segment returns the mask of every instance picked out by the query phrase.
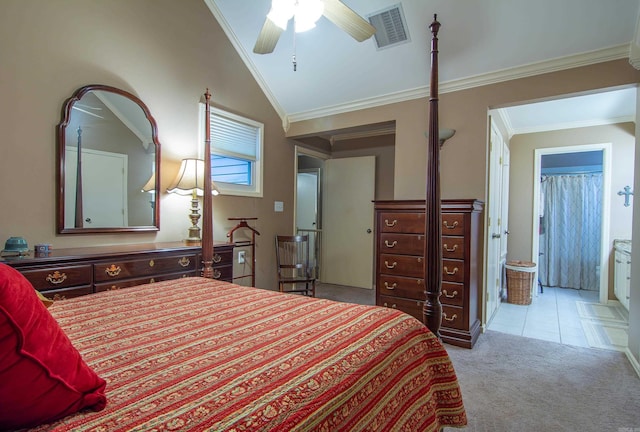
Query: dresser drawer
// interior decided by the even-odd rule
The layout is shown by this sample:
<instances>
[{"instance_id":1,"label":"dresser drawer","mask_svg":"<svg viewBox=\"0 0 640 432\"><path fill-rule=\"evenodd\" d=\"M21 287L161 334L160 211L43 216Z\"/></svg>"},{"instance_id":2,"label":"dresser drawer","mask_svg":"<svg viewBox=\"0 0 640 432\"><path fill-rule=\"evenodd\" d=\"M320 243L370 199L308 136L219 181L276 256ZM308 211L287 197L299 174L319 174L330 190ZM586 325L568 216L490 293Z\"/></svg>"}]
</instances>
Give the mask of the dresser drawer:
<instances>
[{"instance_id":1,"label":"dresser drawer","mask_svg":"<svg viewBox=\"0 0 640 432\"><path fill-rule=\"evenodd\" d=\"M213 267L228 265L233 265L233 250L224 251L220 252L214 251L213 260Z\"/></svg>"},{"instance_id":2,"label":"dresser drawer","mask_svg":"<svg viewBox=\"0 0 640 432\"><path fill-rule=\"evenodd\" d=\"M457 306L463 306L464 302L465 294L465 285L460 283L442 282L442 286L440 299L442 304Z\"/></svg>"},{"instance_id":3,"label":"dresser drawer","mask_svg":"<svg viewBox=\"0 0 640 432\"><path fill-rule=\"evenodd\" d=\"M409 255L424 255L425 237L423 234L407 234L385 233L380 234L380 240L379 249L380 253L406 254Z\"/></svg>"},{"instance_id":4,"label":"dresser drawer","mask_svg":"<svg viewBox=\"0 0 640 432\"><path fill-rule=\"evenodd\" d=\"M68 266L59 266L35 270L25 270L21 272L32 285L37 289L41 291L84 285L91 285L92 281L92 265L88 265Z\"/></svg>"},{"instance_id":5,"label":"dresser drawer","mask_svg":"<svg viewBox=\"0 0 640 432\"><path fill-rule=\"evenodd\" d=\"M92 294L92 286L85 286L81 287L66 288L51 290L43 291L42 294L46 297L52 300L56 301Z\"/></svg>"},{"instance_id":6,"label":"dresser drawer","mask_svg":"<svg viewBox=\"0 0 640 432\"><path fill-rule=\"evenodd\" d=\"M442 279L443 281L463 283L464 281L464 269L465 271L464 261L457 260L443 259L442 264Z\"/></svg>"},{"instance_id":7,"label":"dresser drawer","mask_svg":"<svg viewBox=\"0 0 640 432\"><path fill-rule=\"evenodd\" d=\"M444 258L463 259L465 254L465 244L464 237L458 237L442 236L442 257Z\"/></svg>"},{"instance_id":8,"label":"dresser drawer","mask_svg":"<svg viewBox=\"0 0 640 432\"><path fill-rule=\"evenodd\" d=\"M110 262L96 264L94 268L95 274L94 278L96 282L100 282L146 276L151 276L164 273L183 272L195 271L197 266L196 259L196 254L192 255L178 255L170 257L141 259Z\"/></svg>"},{"instance_id":9,"label":"dresser drawer","mask_svg":"<svg viewBox=\"0 0 640 432\"><path fill-rule=\"evenodd\" d=\"M231 265L227 266L214 266L213 271L213 278L219 280L231 282L233 278L233 268Z\"/></svg>"},{"instance_id":10,"label":"dresser drawer","mask_svg":"<svg viewBox=\"0 0 640 432\"><path fill-rule=\"evenodd\" d=\"M397 276L384 275L380 275L378 281L378 290L381 294L385 295L403 297L411 299L422 300L426 298L424 279L420 278L413 278Z\"/></svg>"},{"instance_id":11,"label":"dresser drawer","mask_svg":"<svg viewBox=\"0 0 640 432\"><path fill-rule=\"evenodd\" d=\"M422 322L423 320L423 311L424 301L419 301L400 298L389 296L383 296L379 296L378 305L380 306L387 307L400 310L416 318Z\"/></svg>"},{"instance_id":12,"label":"dresser drawer","mask_svg":"<svg viewBox=\"0 0 640 432\"><path fill-rule=\"evenodd\" d=\"M451 306L442 304L442 319L441 323L443 327L455 328L456 329L464 330L468 328L468 321L465 313L462 307Z\"/></svg>"},{"instance_id":13,"label":"dresser drawer","mask_svg":"<svg viewBox=\"0 0 640 432\"><path fill-rule=\"evenodd\" d=\"M385 254L381 254L379 260L379 266L381 275L382 274L415 277L419 278L424 276L424 268L422 256L397 255Z\"/></svg>"},{"instance_id":14,"label":"dresser drawer","mask_svg":"<svg viewBox=\"0 0 640 432\"><path fill-rule=\"evenodd\" d=\"M169 274L157 276L137 278L110 282L99 283L95 285L96 292L115 290L144 284L148 284L168 280L176 279L186 277L197 276L195 269L194 271Z\"/></svg>"},{"instance_id":15,"label":"dresser drawer","mask_svg":"<svg viewBox=\"0 0 640 432\"><path fill-rule=\"evenodd\" d=\"M464 221L464 214L458 213L444 213L441 215L442 221L441 233L443 236L456 235L464 235L465 230Z\"/></svg>"},{"instance_id":16,"label":"dresser drawer","mask_svg":"<svg viewBox=\"0 0 640 432\"><path fill-rule=\"evenodd\" d=\"M380 213L380 228L381 232L412 233L424 234L425 230L425 217L424 213L420 213L386 212Z\"/></svg>"}]
</instances>

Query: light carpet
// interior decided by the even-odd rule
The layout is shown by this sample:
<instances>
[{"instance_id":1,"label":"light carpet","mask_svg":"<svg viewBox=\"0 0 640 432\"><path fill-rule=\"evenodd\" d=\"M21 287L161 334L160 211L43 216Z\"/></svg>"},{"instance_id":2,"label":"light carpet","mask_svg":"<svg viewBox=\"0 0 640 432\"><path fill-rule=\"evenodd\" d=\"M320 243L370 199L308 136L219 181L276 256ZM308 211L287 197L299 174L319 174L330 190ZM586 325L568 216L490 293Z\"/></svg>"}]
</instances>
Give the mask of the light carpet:
<instances>
[{"instance_id":1,"label":"light carpet","mask_svg":"<svg viewBox=\"0 0 640 432\"><path fill-rule=\"evenodd\" d=\"M625 355L621 352L577 347L496 332L488 330L480 336L473 350L445 345L453 362L461 387L463 398L469 421L468 427L460 431L469 432L640 432L640 380ZM454 432L460 429L446 428L446 432Z\"/></svg>"}]
</instances>

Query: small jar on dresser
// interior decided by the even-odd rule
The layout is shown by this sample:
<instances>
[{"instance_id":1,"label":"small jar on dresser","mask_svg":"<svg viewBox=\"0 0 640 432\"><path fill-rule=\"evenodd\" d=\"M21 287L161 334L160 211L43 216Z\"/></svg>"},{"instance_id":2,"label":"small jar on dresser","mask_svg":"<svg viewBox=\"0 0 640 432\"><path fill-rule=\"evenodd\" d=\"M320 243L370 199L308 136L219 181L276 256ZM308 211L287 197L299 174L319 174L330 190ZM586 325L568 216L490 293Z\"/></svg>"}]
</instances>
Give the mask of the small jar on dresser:
<instances>
[{"instance_id":1,"label":"small jar on dresser","mask_svg":"<svg viewBox=\"0 0 640 432\"><path fill-rule=\"evenodd\" d=\"M442 291L440 299L442 306L442 319L440 334L444 342L472 349L480 333L479 302L481 255L480 231L483 202L469 198L469 200L442 200ZM423 321L423 309L426 293L424 282L424 259L425 237L425 202L417 200L375 201L376 241L376 305L399 309Z\"/></svg>"}]
</instances>

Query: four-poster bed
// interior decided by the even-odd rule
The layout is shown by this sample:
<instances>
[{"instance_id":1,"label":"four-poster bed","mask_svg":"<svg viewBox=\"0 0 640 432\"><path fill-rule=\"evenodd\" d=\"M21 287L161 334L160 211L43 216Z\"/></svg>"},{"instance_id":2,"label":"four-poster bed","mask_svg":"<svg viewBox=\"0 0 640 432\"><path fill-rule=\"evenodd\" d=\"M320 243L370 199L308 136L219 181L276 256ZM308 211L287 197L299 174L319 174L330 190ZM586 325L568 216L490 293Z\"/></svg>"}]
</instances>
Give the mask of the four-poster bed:
<instances>
[{"instance_id":1,"label":"four-poster bed","mask_svg":"<svg viewBox=\"0 0 640 432\"><path fill-rule=\"evenodd\" d=\"M227 430L240 431L295 430L408 430L437 431L446 426L460 427L467 423L458 382L450 359L437 337L439 321L439 284L434 280L427 287L429 302L423 313L433 333L417 320L397 310L336 302L251 288L211 279L213 274L213 228L211 182L204 182L202 277L190 277L94 294L55 303L49 311L89 366L102 379L93 388L82 390L75 415L65 411L33 419L8 419L10 399L0 391L0 428L29 426L39 430ZM438 195L437 165L428 169L427 209L439 211ZM31 305L38 314L49 312L33 303L37 297L25 295L31 289L24 279L10 288L25 293L20 311ZM435 136L436 149L428 154L437 158L437 112L432 114L430 137ZM205 155L210 154L210 122L206 121ZM5 283L0 284L0 307L4 297L11 294ZM439 220L432 217L426 220L429 234ZM206 157L205 178L211 177L210 158ZM207 121L211 96L207 89L205 97ZM431 27L435 37L439 24L435 20Z\"/></svg>"}]
</instances>

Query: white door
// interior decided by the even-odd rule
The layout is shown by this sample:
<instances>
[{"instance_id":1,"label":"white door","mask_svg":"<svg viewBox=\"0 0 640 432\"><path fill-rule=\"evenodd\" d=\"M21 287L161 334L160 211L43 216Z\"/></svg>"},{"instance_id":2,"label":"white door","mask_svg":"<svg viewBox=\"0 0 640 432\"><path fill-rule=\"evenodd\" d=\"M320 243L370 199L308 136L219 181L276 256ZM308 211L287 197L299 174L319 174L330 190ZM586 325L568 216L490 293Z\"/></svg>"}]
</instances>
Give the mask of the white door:
<instances>
[{"instance_id":1,"label":"white door","mask_svg":"<svg viewBox=\"0 0 640 432\"><path fill-rule=\"evenodd\" d=\"M501 160L503 144L502 136L492 121L491 126L489 161L489 184L488 205L487 209L488 213L486 237L487 245L487 264L486 287L486 323L489 323L493 315L498 308L501 288L501 256L502 242L501 213L502 167Z\"/></svg>"},{"instance_id":2,"label":"white door","mask_svg":"<svg viewBox=\"0 0 640 432\"><path fill-rule=\"evenodd\" d=\"M82 149L82 165L83 225L86 228L123 227L128 225L127 189L126 191L127 156L123 154L98 151L89 149ZM75 224L75 191L77 159L77 149L67 147L65 157L65 191L72 191L65 195L65 227L73 228Z\"/></svg>"},{"instance_id":3,"label":"white door","mask_svg":"<svg viewBox=\"0 0 640 432\"><path fill-rule=\"evenodd\" d=\"M359 157L327 160L325 164L323 198L323 234L321 282L373 289L373 204L375 188L375 156Z\"/></svg>"},{"instance_id":4,"label":"white door","mask_svg":"<svg viewBox=\"0 0 640 432\"><path fill-rule=\"evenodd\" d=\"M320 234L318 221L319 187L319 169L315 169L308 171L302 171L297 173L296 216L296 223L297 233L309 236L310 260L314 263L314 267L317 275L319 266L318 255L318 250Z\"/></svg>"},{"instance_id":5,"label":"white door","mask_svg":"<svg viewBox=\"0 0 640 432\"><path fill-rule=\"evenodd\" d=\"M509 229L508 219L509 209L509 180L510 158L510 149L501 138L502 146L502 157L501 161L502 165L502 183L500 204L501 208L501 217L499 224L501 229L499 270L501 277L501 285L503 288L506 284L504 270L504 265L506 264L507 254L507 249Z\"/></svg>"}]
</instances>

